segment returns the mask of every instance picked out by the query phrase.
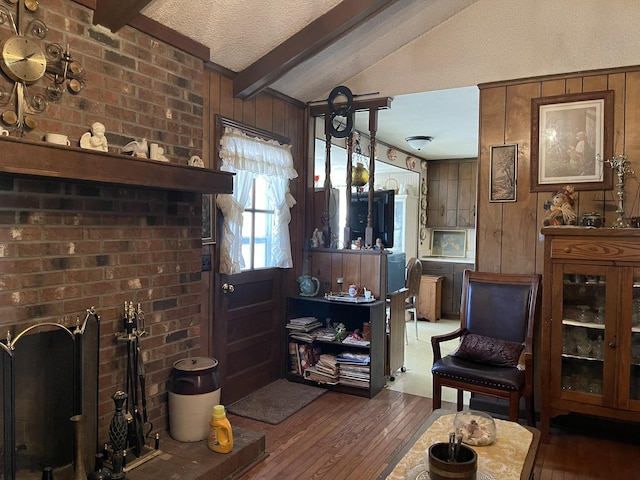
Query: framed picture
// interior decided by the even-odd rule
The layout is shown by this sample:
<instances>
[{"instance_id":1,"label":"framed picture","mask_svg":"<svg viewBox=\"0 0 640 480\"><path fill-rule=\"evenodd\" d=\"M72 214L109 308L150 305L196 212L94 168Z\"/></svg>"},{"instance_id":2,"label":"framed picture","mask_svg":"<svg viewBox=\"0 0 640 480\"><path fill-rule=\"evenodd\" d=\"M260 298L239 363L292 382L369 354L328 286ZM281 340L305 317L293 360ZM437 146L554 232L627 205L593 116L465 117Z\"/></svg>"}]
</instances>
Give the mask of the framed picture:
<instances>
[{"instance_id":1,"label":"framed picture","mask_svg":"<svg viewBox=\"0 0 640 480\"><path fill-rule=\"evenodd\" d=\"M612 171L602 163L613 156L613 90L603 91L536 98L532 99L531 150L531 191L554 191L569 184L573 185L576 190L612 189Z\"/></svg>"},{"instance_id":2,"label":"framed picture","mask_svg":"<svg viewBox=\"0 0 640 480\"><path fill-rule=\"evenodd\" d=\"M216 197L212 194L202 194L202 244L210 244L215 243L215 239L216 237L215 232L216 218L215 220L216 208L214 202Z\"/></svg>"},{"instance_id":3,"label":"framed picture","mask_svg":"<svg viewBox=\"0 0 640 480\"><path fill-rule=\"evenodd\" d=\"M517 198L517 144L511 144L509 145L491 146L489 188L490 202L515 202Z\"/></svg>"},{"instance_id":4,"label":"framed picture","mask_svg":"<svg viewBox=\"0 0 640 480\"><path fill-rule=\"evenodd\" d=\"M466 257L466 230L441 230L433 229L431 237L431 255L441 257Z\"/></svg>"}]
</instances>

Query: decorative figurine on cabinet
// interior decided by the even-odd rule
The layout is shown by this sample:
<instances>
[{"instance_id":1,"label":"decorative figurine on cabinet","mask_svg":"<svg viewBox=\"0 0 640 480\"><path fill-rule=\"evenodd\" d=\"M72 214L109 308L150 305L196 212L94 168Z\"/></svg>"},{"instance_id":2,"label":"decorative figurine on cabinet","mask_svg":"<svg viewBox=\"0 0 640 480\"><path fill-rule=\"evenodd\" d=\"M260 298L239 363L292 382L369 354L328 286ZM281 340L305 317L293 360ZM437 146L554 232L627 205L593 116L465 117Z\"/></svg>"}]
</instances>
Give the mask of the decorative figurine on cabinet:
<instances>
[{"instance_id":1,"label":"decorative figurine on cabinet","mask_svg":"<svg viewBox=\"0 0 640 480\"><path fill-rule=\"evenodd\" d=\"M544 209L548 211L543 223L544 226L568 225L576 225L577 221L577 217L574 209L575 199L575 192L573 187L569 185L555 192L554 193L551 201L545 202Z\"/></svg>"}]
</instances>

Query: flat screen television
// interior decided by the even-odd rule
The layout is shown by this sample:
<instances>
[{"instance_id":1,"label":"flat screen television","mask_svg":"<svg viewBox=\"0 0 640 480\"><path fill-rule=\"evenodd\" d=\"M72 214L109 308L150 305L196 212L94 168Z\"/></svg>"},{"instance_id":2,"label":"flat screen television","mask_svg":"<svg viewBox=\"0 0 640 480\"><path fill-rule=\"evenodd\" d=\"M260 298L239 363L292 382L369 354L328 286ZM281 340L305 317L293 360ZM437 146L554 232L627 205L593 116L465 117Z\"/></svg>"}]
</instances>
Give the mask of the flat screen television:
<instances>
[{"instance_id":1,"label":"flat screen television","mask_svg":"<svg viewBox=\"0 0 640 480\"><path fill-rule=\"evenodd\" d=\"M373 242L379 237L386 248L393 248L395 194L395 190L380 190L374 192L372 214ZM349 221L352 231L352 242L361 236L364 242L365 236L365 230L367 226L368 204L369 192L352 193L349 215Z\"/></svg>"}]
</instances>

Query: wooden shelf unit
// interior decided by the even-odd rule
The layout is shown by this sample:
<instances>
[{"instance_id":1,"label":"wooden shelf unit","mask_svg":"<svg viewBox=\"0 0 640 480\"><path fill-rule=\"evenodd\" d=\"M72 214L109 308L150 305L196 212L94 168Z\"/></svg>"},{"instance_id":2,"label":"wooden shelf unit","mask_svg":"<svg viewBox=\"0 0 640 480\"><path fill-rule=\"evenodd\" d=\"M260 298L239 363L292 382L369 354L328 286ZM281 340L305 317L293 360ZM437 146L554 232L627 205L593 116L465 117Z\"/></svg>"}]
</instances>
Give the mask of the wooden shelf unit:
<instances>
[{"instance_id":1,"label":"wooden shelf unit","mask_svg":"<svg viewBox=\"0 0 640 480\"><path fill-rule=\"evenodd\" d=\"M338 384L337 385L321 384L307 380L301 375L291 373L289 367L289 353L288 346L289 342L303 343L288 336L286 357L287 375L288 380L304 383L316 384L339 392L372 398L382 389L385 383L385 302L378 300L368 303L351 303L327 300L323 298L301 297L289 297L287 304L287 322L293 318L311 316L316 317L324 326L328 318L332 324L344 323L349 333L357 329L363 330L363 325L366 321L371 323L371 339L369 348L343 344L339 342L324 342L314 341L312 345L321 349L322 353L332 353L336 354L345 351L364 353L370 354L370 383L369 388L362 388Z\"/></svg>"}]
</instances>

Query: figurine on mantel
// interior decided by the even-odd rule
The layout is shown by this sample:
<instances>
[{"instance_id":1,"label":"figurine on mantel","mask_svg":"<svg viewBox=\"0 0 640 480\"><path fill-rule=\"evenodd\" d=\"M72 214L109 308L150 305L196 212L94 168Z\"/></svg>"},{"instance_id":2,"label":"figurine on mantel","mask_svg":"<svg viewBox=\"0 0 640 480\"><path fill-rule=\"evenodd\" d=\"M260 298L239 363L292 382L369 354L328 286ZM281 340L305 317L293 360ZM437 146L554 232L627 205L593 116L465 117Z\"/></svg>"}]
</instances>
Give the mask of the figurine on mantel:
<instances>
[{"instance_id":1,"label":"figurine on mantel","mask_svg":"<svg viewBox=\"0 0 640 480\"><path fill-rule=\"evenodd\" d=\"M91 131L85 133L81 136L80 143L80 148L104 151L108 151L108 141L105 135L105 126L99 122L94 122L91 127Z\"/></svg>"},{"instance_id":2,"label":"figurine on mantel","mask_svg":"<svg viewBox=\"0 0 640 480\"><path fill-rule=\"evenodd\" d=\"M169 162L168 158L164 156L164 149L157 144L155 143L151 143L150 145L149 154L151 159L154 160L166 162Z\"/></svg>"},{"instance_id":3,"label":"figurine on mantel","mask_svg":"<svg viewBox=\"0 0 640 480\"><path fill-rule=\"evenodd\" d=\"M142 158L148 158L148 154L149 150L146 138L144 138L140 141L135 140L130 142L123 147L122 150L123 153L128 153L134 156Z\"/></svg>"},{"instance_id":4,"label":"figurine on mantel","mask_svg":"<svg viewBox=\"0 0 640 480\"><path fill-rule=\"evenodd\" d=\"M204 168L204 162L199 156L195 155L192 155L188 162L189 167L190 166Z\"/></svg>"}]
</instances>

